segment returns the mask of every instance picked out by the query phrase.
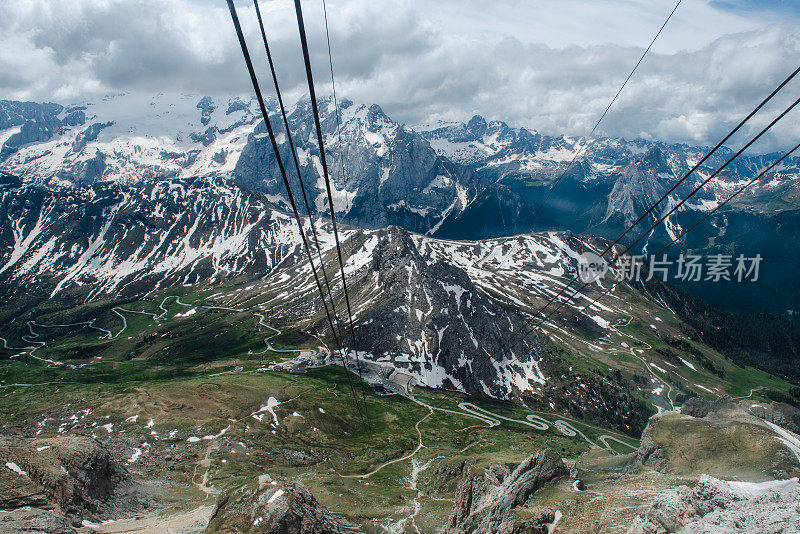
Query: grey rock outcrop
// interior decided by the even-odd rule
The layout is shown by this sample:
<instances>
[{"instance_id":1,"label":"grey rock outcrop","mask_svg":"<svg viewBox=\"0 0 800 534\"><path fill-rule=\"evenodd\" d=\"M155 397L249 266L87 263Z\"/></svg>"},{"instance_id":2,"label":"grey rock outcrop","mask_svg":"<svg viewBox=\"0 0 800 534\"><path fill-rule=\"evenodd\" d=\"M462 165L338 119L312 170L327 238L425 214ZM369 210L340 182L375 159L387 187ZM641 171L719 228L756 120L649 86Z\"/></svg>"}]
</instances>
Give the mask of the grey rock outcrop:
<instances>
[{"instance_id":1,"label":"grey rock outcrop","mask_svg":"<svg viewBox=\"0 0 800 534\"><path fill-rule=\"evenodd\" d=\"M69 518L84 518L96 520L141 508L147 501L136 489L126 469L117 463L101 442L93 438L81 436L67 436L33 442L16 438L0 437L0 458L17 466L21 473L6 468L0 478L0 494L4 505L18 506L55 506Z\"/></svg>"},{"instance_id":2,"label":"grey rock outcrop","mask_svg":"<svg viewBox=\"0 0 800 534\"><path fill-rule=\"evenodd\" d=\"M95 156L81 163L78 169L78 172L74 179L79 183L84 184L94 183L101 180L104 172L106 169L105 155L98 151Z\"/></svg>"},{"instance_id":3,"label":"grey rock outcrop","mask_svg":"<svg viewBox=\"0 0 800 534\"><path fill-rule=\"evenodd\" d=\"M640 439L640 445L636 453L635 459L625 470L630 472L634 470L637 463L647 466L662 473L670 472L666 453L662 447L657 444L653 438L654 430L660 419L661 415L654 415L650 419Z\"/></svg>"},{"instance_id":4,"label":"grey rock outcrop","mask_svg":"<svg viewBox=\"0 0 800 534\"><path fill-rule=\"evenodd\" d=\"M728 395L723 395L712 401L707 400L701 397L693 397L687 400L683 405L680 410L682 414L698 418L705 417L711 413L725 409L734 408L735 404L732 398Z\"/></svg>"},{"instance_id":5,"label":"grey rock outcrop","mask_svg":"<svg viewBox=\"0 0 800 534\"><path fill-rule=\"evenodd\" d=\"M703 474L694 489L683 486L668 491L658 497L645 512L636 517L628 530L628 534L663 534L679 532L687 534L721 534L745 532L774 533L800 533L800 510L797 505L800 500L800 486L795 479L757 484L729 483Z\"/></svg>"},{"instance_id":6,"label":"grey rock outcrop","mask_svg":"<svg viewBox=\"0 0 800 534\"><path fill-rule=\"evenodd\" d=\"M212 126L213 127L208 127L205 131L199 134L194 132L189 135L191 139L196 142L200 142L203 146L207 147L215 141L218 132L217 128Z\"/></svg>"},{"instance_id":7,"label":"grey rock outcrop","mask_svg":"<svg viewBox=\"0 0 800 534\"><path fill-rule=\"evenodd\" d=\"M755 416L784 428L796 434L800 434L800 410L792 406L778 403L773 403L769 405L753 405L749 407L749 412Z\"/></svg>"},{"instance_id":8,"label":"grey rock outcrop","mask_svg":"<svg viewBox=\"0 0 800 534\"><path fill-rule=\"evenodd\" d=\"M274 485L259 483L258 488L250 487L243 487L222 499L209 524L207 532L229 532L259 534L342 534L359 532L358 529L332 514L329 510L320 504L306 487L299 483L280 488Z\"/></svg>"},{"instance_id":9,"label":"grey rock outcrop","mask_svg":"<svg viewBox=\"0 0 800 534\"><path fill-rule=\"evenodd\" d=\"M93 123L77 136L72 147L73 152L79 152L84 149L89 142L96 141L100 132L105 128L113 125L113 122L107 122L105 123Z\"/></svg>"},{"instance_id":10,"label":"grey rock outcrop","mask_svg":"<svg viewBox=\"0 0 800 534\"><path fill-rule=\"evenodd\" d=\"M30 143L46 141L56 134L62 124L57 115L64 109L61 105L50 103L18 102L14 101L0 100L0 130L20 125L20 130L8 137L0 148L0 163L16 151L22 146Z\"/></svg>"},{"instance_id":11,"label":"grey rock outcrop","mask_svg":"<svg viewBox=\"0 0 800 534\"><path fill-rule=\"evenodd\" d=\"M210 121L211 115L216 108L212 98L209 96L205 96L197 103L196 108L201 110L201 122L203 126L207 125Z\"/></svg>"},{"instance_id":12,"label":"grey rock outcrop","mask_svg":"<svg viewBox=\"0 0 800 534\"><path fill-rule=\"evenodd\" d=\"M72 528L69 521L64 517L52 511L35 508L24 508L7 512L0 512L0 534L24 533L29 534L77 534L76 530Z\"/></svg>"},{"instance_id":13,"label":"grey rock outcrop","mask_svg":"<svg viewBox=\"0 0 800 534\"><path fill-rule=\"evenodd\" d=\"M542 450L530 456L512 471L504 466L492 466L485 470L483 474L474 474L466 476L459 485L455 504L444 531L448 534L482 533L489 532L501 534L525 531L517 524L512 510L525 504L531 496L549 482L568 474L568 469L559 455L551 450ZM534 518L534 523L540 524L542 518Z\"/></svg>"},{"instance_id":14,"label":"grey rock outcrop","mask_svg":"<svg viewBox=\"0 0 800 534\"><path fill-rule=\"evenodd\" d=\"M67 110L67 114L61 122L64 125L73 127L83 125L86 121L86 117L85 112L81 109L73 109L71 110Z\"/></svg>"},{"instance_id":15,"label":"grey rock outcrop","mask_svg":"<svg viewBox=\"0 0 800 534\"><path fill-rule=\"evenodd\" d=\"M691 503L691 490L686 486L680 486L674 490L662 495L653 502L646 511L635 519L628 532L630 534L661 534L677 532L689 519L695 515Z\"/></svg>"}]
</instances>

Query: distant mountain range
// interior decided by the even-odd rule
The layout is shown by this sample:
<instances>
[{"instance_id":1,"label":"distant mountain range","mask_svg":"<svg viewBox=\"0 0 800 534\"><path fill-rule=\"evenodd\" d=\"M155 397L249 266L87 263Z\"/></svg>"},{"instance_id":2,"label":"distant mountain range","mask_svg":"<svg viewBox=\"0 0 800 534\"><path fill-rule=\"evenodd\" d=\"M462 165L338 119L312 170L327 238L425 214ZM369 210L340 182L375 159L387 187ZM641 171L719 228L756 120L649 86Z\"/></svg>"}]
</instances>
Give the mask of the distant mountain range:
<instances>
[{"instance_id":1,"label":"distant mountain range","mask_svg":"<svg viewBox=\"0 0 800 534\"><path fill-rule=\"evenodd\" d=\"M423 124L413 128L393 122L378 106L342 101L341 144L332 101L323 99L319 104L337 214L347 223L370 229L397 225L411 231L450 239L480 239L553 229L615 238L705 154L706 148L639 140L554 137L475 116L466 123ZM242 185L265 194L268 200L282 209L288 206L274 155L254 99L248 97L150 96L123 94L70 106L0 101L0 169L31 183L62 189L104 181L131 184L204 178L232 178ZM762 282L736 290L737 298L729 299L730 286L697 284L689 288L718 305L733 309L800 310L800 291L785 291L786 275L800 269L794 250L800 245L799 189L800 158L791 158L775 176L769 176L692 233L681 250L704 253L761 254L765 257ZM773 154L742 157L731 165L639 245L651 252L701 217L778 156ZM324 213L328 209L309 101L304 99L291 109L289 119L313 213ZM727 147L711 158L647 219L651 223L730 157ZM270 100L271 122L279 138L281 154L300 203L299 184L276 103ZM531 215L577 152L581 153L532 225ZM634 239L647 229L643 225L627 237Z\"/></svg>"},{"instance_id":2,"label":"distant mountain range","mask_svg":"<svg viewBox=\"0 0 800 534\"><path fill-rule=\"evenodd\" d=\"M0 102L0 112L7 115L0 123L0 168L30 181L67 187L107 180L123 183L204 176L234 177L245 186L264 192L276 204L288 209L288 202L275 157L255 100L234 97L224 100L189 96L144 98L131 95L117 95L100 101L66 108L53 104ZM417 232L430 232L448 215L462 211L488 184L467 168L435 153L429 143L418 133L389 119L378 106L357 105L347 100L342 103L341 148L338 141L336 116L330 99L320 103L328 162L335 189L334 196L335 209L351 223L372 228L399 225ZM309 100L303 100L290 113L289 120L313 213L322 213L328 208ZM276 102L269 101L273 126L279 137L282 156L299 203L301 190ZM341 165L344 153L344 173Z\"/></svg>"},{"instance_id":3,"label":"distant mountain range","mask_svg":"<svg viewBox=\"0 0 800 534\"><path fill-rule=\"evenodd\" d=\"M506 234L558 226L615 237L619 230L631 224L694 166L711 149L704 147L637 140L598 138L549 137L524 128L512 128L500 121L489 122L476 115L467 123L442 123L420 127L423 136L430 141L437 153L467 166L492 182L466 210L449 218L438 231L438 235L465 234L464 224L476 218L483 221L472 230L473 236ZM713 208L781 155L778 154L740 156L681 207L681 212L704 212ZM756 183L737 201L737 205L771 213L800 206L800 191L797 186L800 158L788 158L776 174ZM734 154L724 146L705 162L654 211L653 222L716 170ZM531 225L532 214L541 203L553 180L561 176L575 157L575 164L567 170L554 193ZM667 220L660 231L674 237L681 230L680 215Z\"/></svg>"},{"instance_id":4,"label":"distant mountain range","mask_svg":"<svg viewBox=\"0 0 800 534\"><path fill-rule=\"evenodd\" d=\"M447 238L474 239L552 229L564 229L616 239L709 152L710 148L627 139L550 137L522 128L514 129L499 121L487 122L477 115L467 123L443 123L419 127L438 153L467 166L490 183L467 208L446 218L434 235ZM797 317L800 301L800 281L794 273L800 271L800 260L795 252L800 248L800 158L792 157L758 181L667 251L674 262L679 254L763 256L763 268L757 281L752 283L676 282L718 307L736 311L769 311ZM655 253L708 213L783 154L748 155L737 158L651 233L647 231L652 225L735 154L725 146L706 161L620 242L625 245L642 238L630 253ZM547 202L543 203L554 181L565 173ZM576 163L564 173L577 152Z\"/></svg>"}]
</instances>

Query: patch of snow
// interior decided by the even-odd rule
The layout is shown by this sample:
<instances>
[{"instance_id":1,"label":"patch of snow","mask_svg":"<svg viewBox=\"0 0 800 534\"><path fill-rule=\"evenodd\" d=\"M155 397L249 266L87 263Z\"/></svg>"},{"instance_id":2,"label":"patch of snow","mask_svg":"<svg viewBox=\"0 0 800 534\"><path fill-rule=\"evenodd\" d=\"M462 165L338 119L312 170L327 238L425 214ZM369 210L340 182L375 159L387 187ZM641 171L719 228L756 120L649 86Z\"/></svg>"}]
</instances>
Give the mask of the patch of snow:
<instances>
[{"instance_id":1,"label":"patch of snow","mask_svg":"<svg viewBox=\"0 0 800 534\"><path fill-rule=\"evenodd\" d=\"M5 462L5 467L21 476L27 476L27 472L21 469L16 463L12 462Z\"/></svg>"},{"instance_id":2,"label":"patch of snow","mask_svg":"<svg viewBox=\"0 0 800 534\"><path fill-rule=\"evenodd\" d=\"M229 426L220 431L218 434L214 435L206 435L201 439L209 441L220 437L226 434L229 429L230 429L231 425L229 425Z\"/></svg>"},{"instance_id":3,"label":"patch of snow","mask_svg":"<svg viewBox=\"0 0 800 534\"><path fill-rule=\"evenodd\" d=\"M460 286L456 285L447 285L442 283L442 287L449 293L454 294L457 304L457 309L460 309L461 305L461 298L467 291L466 289Z\"/></svg>"},{"instance_id":4,"label":"patch of snow","mask_svg":"<svg viewBox=\"0 0 800 534\"><path fill-rule=\"evenodd\" d=\"M285 493L283 489L277 489L269 498L267 502L269 504L273 503L274 501L280 497Z\"/></svg>"},{"instance_id":5,"label":"patch of snow","mask_svg":"<svg viewBox=\"0 0 800 534\"><path fill-rule=\"evenodd\" d=\"M745 498L754 498L774 490L780 490L789 487L798 483L798 478L794 477L786 480L773 480L757 483L738 481L725 481L731 488L736 493Z\"/></svg>"},{"instance_id":6,"label":"patch of snow","mask_svg":"<svg viewBox=\"0 0 800 534\"><path fill-rule=\"evenodd\" d=\"M553 522L548 525L548 534L552 534L556 532L556 529L557 525L562 517L562 512L561 514L560 510L556 510L554 515L554 519Z\"/></svg>"},{"instance_id":7,"label":"patch of snow","mask_svg":"<svg viewBox=\"0 0 800 534\"><path fill-rule=\"evenodd\" d=\"M800 462L800 438L786 430L775 424L767 421L764 422L775 432L781 437L777 438L784 443L795 455Z\"/></svg>"},{"instance_id":8,"label":"patch of snow","mask_svg":"<svg viewBox=\"0 0 800 534\"><path fill-rule=\"evenodd\" d=\"M138 460L142 453L142 449L138 448L134 448L134 452L132 456L126 462L130 464L135 462Z\"/></svg>"},{"instance_id":9,"label":"patch of snow","mask_svg":"<svg viewBox=\"0 0 800 534\"><path fill-rule=\"evenodd\" d=\"M254 418L260 421L263 419L263 413L268 412L272 415L275 425L279 425L279 422L277 416L274 411L274 408L281 404L275 397L269 397L266 405L262 405L258 410L250 415Z\"/></svg>"}]
</instances>

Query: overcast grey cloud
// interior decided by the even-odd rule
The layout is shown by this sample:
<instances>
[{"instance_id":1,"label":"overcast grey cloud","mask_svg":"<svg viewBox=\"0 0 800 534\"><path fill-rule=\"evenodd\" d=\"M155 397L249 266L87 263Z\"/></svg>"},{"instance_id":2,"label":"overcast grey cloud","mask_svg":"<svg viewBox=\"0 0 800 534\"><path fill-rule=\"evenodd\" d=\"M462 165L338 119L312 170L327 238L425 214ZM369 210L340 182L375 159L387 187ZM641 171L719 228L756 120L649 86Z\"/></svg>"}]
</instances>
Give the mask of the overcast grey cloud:
<instances>
[{"instance_id":1,"label":"overcast grey cloud","mask_svg":"<svg viewBox=\"0 0 800 534\"><path fill-rule=\"evenodd\" d=\"M427 2L371 0L328 0L331 32L339 95L380 105L394 118L410 123L441 119L464 119L476 113L552 134L582 135L589 131L674 4L673 0L498 0L494 3L475 0ZM0 98L69 102L111 92L249 93L250 86L225 3L196 0L76 0L72 1L12 0L0 4ZM800 54L800 26L796 4L772 0L759 3L746 0L685 0L599 130L602 134L701 143L713 142L795 68ZM304 93L304 79L292 3L284 0L261 2L283 84L292 99ZM306 0L304 6L320 92L329 91L321 1ZM800 121L792 117L759 147L766 151L797 141ZM255 57L263 61L252 4L236 1ZM792 95L800 95L800 83L787 87L786 93L760 120L764 125Z\"/></svg>"}]
</instances>

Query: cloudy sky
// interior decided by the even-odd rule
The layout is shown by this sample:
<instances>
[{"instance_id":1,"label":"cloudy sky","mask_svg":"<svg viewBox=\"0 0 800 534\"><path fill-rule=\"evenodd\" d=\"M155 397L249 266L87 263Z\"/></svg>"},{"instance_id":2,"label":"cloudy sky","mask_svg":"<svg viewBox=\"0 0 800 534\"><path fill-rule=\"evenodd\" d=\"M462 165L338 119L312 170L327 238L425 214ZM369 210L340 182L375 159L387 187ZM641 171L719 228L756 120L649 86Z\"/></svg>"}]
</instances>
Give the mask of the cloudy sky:
<instances>
[{"instance_id":1,"label":"cloudy sky","mask_svg":"<svg viewBox=\"0 0 800 534\"><path fill-rule=\"evenodd\" d=\"M550 134L586 135L675 4L675 0L327 0L338 96L381 105L394 119L411 124L439 119L464 120L476 113ZM70 102L114 92L186 92L204 94L248 93L251 89L225 2L218 0L3 0L0 4L0 98ZM685 0L599 129L604 134L712 144L800 64L800 2L793 0ZM304 81L293 3L289 0L261 0L282 83L294 99L303 94ZM321 0L304 0L304 10L320 93L330 92ZM800 109L760 146L764 150L782 148L800 137ZM264 61L251 2L236 1L256 61ZM762 126L800 94L800 79L760 117ZM263 71L262 86L271 86Z\"/></svg>"}]
</instances>

